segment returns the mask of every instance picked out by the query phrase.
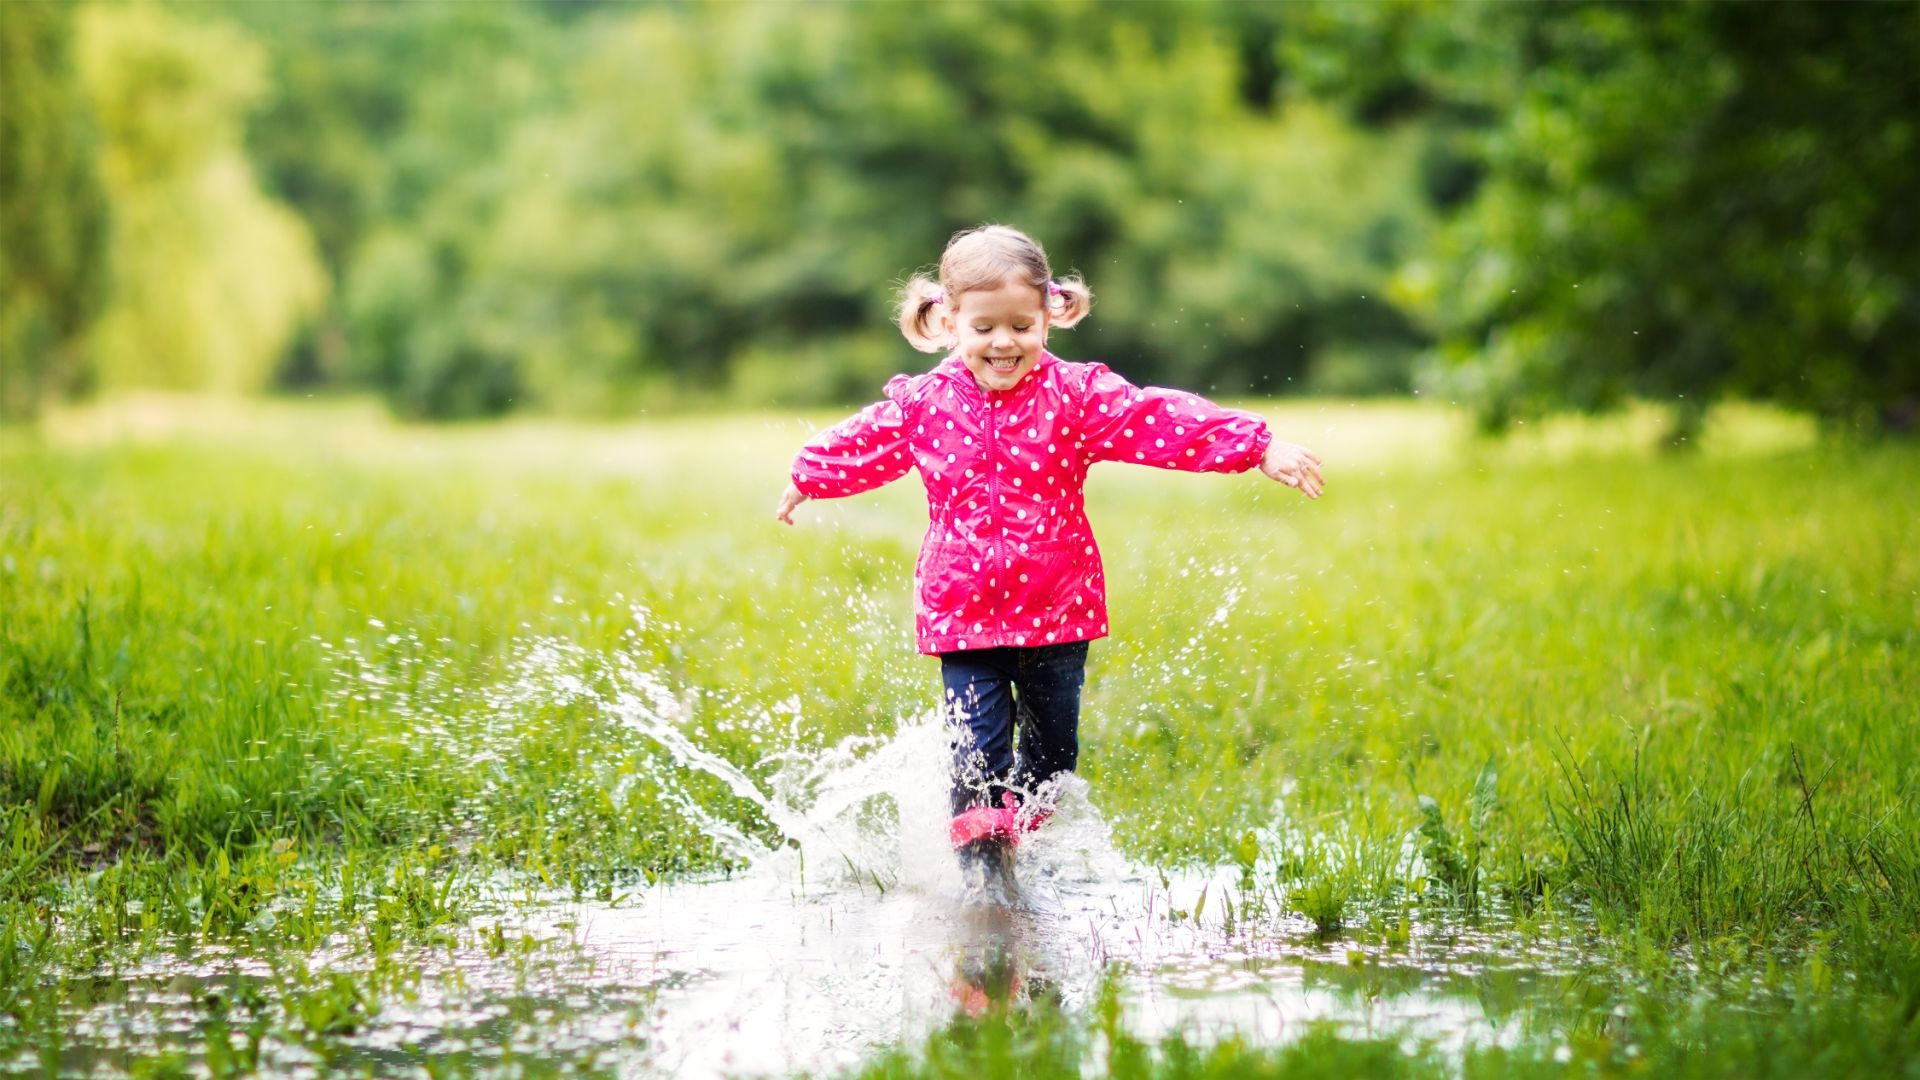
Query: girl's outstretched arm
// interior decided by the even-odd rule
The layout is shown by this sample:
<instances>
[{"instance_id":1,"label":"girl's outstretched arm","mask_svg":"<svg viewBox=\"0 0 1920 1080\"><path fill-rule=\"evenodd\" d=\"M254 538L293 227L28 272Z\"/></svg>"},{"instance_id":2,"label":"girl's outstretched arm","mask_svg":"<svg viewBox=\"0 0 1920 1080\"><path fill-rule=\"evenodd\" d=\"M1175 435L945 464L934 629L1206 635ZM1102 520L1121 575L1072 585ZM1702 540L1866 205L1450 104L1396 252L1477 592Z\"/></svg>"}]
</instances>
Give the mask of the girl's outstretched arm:
<instances>
[{"instance_id":1,"label":"girl's outstretched arm","mask_svg":"<svg viewBox=\"0 0 1920 1080\"><path fill-rule=\"evenodd\" d=\"M873 404L815 437L797 455L790 473L790 483L777 505L775 519L792 525L791 511L808 499L843 497L877 488L903 476L913 464L902 409L892 396L905 386L905 378L898 377L888 385L889 398Z\"/></svg>"},{"instance_id":2,"label":"girl's outstretched arm","mask_svg":"<svg viewBox=\"0 0 1920 1080\"><path fill-rule=\"evenodd\" d=\"M1304 447L1275 440L1264 419L1249 413L1224 408L1193 393L1169 388L1136 386L1101 364L1088 364L1082 402L1084 450L1090 461L1121 461L1183 471L1239 473L1256 469L1317 499L1324 485L1318 470L1320 460Z\"/></svg>"}]
</instances>

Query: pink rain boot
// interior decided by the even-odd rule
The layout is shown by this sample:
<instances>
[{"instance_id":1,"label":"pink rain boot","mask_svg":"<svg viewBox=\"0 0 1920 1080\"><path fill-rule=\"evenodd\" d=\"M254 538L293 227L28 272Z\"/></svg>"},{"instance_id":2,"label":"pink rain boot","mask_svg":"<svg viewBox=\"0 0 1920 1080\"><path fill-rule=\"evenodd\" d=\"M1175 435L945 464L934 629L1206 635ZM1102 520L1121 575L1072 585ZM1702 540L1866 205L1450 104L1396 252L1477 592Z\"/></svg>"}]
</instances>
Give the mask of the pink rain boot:
<instances>
[{"instance_id":1,"label":"pink rain boot","mask_svg":"<svg viewBox=\"0 0 1920 1080\"><path fill-rule=\"evenodd\" d=\"M1012 793L1003 793L1002 807L973 807L951 818L949 830L950 841L957 850L977 841L991 839L1016 847L1022 834L1035 831L1051 816L1051 809L1040 809L1023 819L1017 801Z\"/></svg>"}]
</instances>

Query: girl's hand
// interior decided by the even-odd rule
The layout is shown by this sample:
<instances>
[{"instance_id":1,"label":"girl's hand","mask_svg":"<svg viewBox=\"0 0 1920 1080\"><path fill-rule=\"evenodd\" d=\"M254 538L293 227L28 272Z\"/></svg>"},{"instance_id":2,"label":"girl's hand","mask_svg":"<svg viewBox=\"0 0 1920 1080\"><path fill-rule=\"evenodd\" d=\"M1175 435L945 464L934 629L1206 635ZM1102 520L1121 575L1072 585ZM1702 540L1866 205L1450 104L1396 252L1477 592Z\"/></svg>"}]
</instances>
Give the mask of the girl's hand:
<instances>
[{"instance_id":1,"label":"girl's hand","mask_svg":"<svg viewBox=\"0 0 1920 1080\"><path fill-rule=\"evenodd\" d=\"M1260 466L1261 471L1271 479L1296 488L1312 499L1317 499L1323 491L1324 483L1319 468L1321 460L1304 446L1276 440L1268 446Z\"/></svg>"},{"instance_id":2,"label":"girl's hand","mask_svg":"<svg viewBox=\"0 0 1920 1080\"><path fill-rule=\"evenodd\" d=\"M809 498L790 482L778 501L775 515L775 519L788 525L794 524L791 513L802 503Z\"/></svg>"}]
</instances>

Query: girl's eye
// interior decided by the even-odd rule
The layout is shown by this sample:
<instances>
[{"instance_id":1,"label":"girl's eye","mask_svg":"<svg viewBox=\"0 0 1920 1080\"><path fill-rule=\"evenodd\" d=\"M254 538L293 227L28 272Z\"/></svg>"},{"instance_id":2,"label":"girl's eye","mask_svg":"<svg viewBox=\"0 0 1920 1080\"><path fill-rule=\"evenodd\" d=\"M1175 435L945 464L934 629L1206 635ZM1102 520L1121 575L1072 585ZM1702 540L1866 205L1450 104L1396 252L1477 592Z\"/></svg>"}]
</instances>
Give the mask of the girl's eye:
<instances>
[{"instance_id":1,"label":"girl's eye","mask_svg":"<svg viewBox=\"0 0 1920 1080\"><path fill-rule=\"evenodd\" d=\"M1030 329L1030 324L1026 325L1016 325L1012 328L1017 332L1024 332Z\"/></svg>"}]
</instances>

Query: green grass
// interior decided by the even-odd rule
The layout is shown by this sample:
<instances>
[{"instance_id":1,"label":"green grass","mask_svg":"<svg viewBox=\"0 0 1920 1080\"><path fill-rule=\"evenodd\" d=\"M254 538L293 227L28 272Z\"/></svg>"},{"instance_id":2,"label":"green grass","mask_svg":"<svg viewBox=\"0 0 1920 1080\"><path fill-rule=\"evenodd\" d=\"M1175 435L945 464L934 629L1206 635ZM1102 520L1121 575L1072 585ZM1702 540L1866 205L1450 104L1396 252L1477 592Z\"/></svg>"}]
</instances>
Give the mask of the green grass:
<instances>
[{"instance_id":1,"label":"green grass","mask_svg":"<svg viewBox=\"0 0 1920 1080\"><path fill-rule=\"evenodd\" d=\"M1864 1048L1838 1072L1916 1060L1920 944L1920 455L1910 446L1821 445L1800 425L1752 410L1718 416L1696 455L1665 455L1646 416L1556 424L1499 445L1473 441L1458 415L1412 404L1266 408L1286 436L1322 450L1331 487L1318 505L1255 478L1198 478L1111 467L1089 485L1090 512L1107 554L1115 636L1094 646L1085 704L1083 774L1132 855L1161 865L1243 863L1241 910L1301 911L1329 934L1422 910L1579 918L1666 1003L1712 988L1772 978L1774 1006L1718 1023L1660 1004L1635 1031L1643 1053L1729 1045L1723 1072L1766 1061L1809 1063L1842 1032ZM544 634L600 651L625 643L700 695L693 721L708 746L749 768L769 749L746 717L800 703L809 738L885 729L934 700L935 663L911 656L908 580L924 508L912 481L855 501L807 504L792 531L769 520L791 451L826 417L732 415L603 428L526 423L447 429L396 427L356 404L235 406L132 401L52 418L42 430L0 432L0 1017L0 1053L44 1030L54 973L113 963L185 937L297 952L349 927L379 953L462 930L464 880L499 868L592 890L616 867L665 874L714 866L719 855L658 798L618 807L580 772L602 737L588 711L559 703L528 719L518 757L490 772L418 751L419 703L457 721L506 670L513 641ZM1000 1020L1037 1054L1078 1053L1086 1032L1043 1033L1033 1017ZM1469 1073L1556 1071L1567 1064L1528 1050L1471 1057ZM1338 1054L1385 1055L1409 1076L1438 1066L1382 1044L1344 1043ZM710 807L765 835L770 827L724 793L697 788ZM1213 1065L1152 1051L1161 1074L1209 1075ZM881 1069L944 1073L943 1058L909 1055ZM1626 1062L1599 1020L1597 1061ZM324 1013L337 990L318 982L303 992ZM1296 1058L1244 1049L1280 1073Z\"/></svg>"}]
</instances>

